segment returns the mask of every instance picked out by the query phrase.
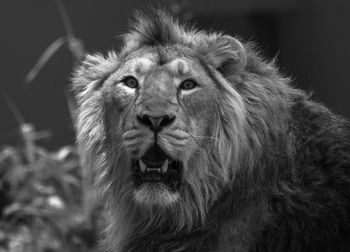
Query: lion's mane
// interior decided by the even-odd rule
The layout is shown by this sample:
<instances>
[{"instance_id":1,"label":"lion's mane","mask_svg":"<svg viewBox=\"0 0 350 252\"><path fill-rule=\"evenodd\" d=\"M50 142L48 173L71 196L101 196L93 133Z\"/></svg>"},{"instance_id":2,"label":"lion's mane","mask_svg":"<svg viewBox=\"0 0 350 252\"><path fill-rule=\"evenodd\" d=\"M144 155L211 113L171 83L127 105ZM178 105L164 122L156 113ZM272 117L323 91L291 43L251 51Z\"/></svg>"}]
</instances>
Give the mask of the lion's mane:
<instances>
[{"instance_id":1,"label":"lion's mane","mask_svg":"<svg viewBox=\"0 0 350 252\"><path fill-rule=\"evenodd\" d=\"M289 79L282 76L273 62L264 61L249 43L243 44L228 36L218 33L207 33L181 25L169 15L158 11L149 16L139 14L130 32L124 35L124 46L119 53L111 52L106 56L89 54L73 76L73 86L78 106L76 127L78 143L87 179L95 184L106 206L107 220L105 247L111 251L343 251L349 248L350 172L350 158L349 127L346 122L318 103L314 102L303 92L291 86ZM146 46L162 46L175 45L194 50L212 78L220 85L221 98L218 102L219 109L213 112L213 120L209 135L213 140L203 141L198 152L186 165L191 166L196 175L185 179L182 201L171 207L147 207L139 205L132 199L132 184L127 181L129 161L122 146L111 146L110 121L116 117L121 124L125 120L105 104L106 97L99 90L105 78L119 67L122 58L137 49ZM236 45L234 50L231 45L231 41Z\"/></svg>"}]
</instances>

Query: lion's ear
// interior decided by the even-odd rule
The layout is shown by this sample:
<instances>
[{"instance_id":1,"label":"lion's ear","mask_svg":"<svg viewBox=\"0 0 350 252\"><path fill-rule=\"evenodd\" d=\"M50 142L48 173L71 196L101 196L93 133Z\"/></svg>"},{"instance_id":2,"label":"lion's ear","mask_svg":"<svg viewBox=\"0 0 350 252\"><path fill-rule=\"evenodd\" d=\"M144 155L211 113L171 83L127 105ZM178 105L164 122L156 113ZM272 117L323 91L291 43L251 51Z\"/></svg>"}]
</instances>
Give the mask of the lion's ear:
<instances>
[{"instance_id":1,"label":"lion's ear","mask_svg":"<svg viewBox=\"0 0 350 252\"><path fill-rule=\"evenodd\" d=\"M243 69L246 65L247 61L247 56L246 51L242 43L236 39L230 36L226 35L219 35L215 34L210 36L209 36L207 44L206 53L207 58L214 66L219 72L225 76L229 76L230 75L238 72Z\"/></svg>"},{"instance_id":2,"label":"lion's ear","mask_svg":"<svg viewBox=\"0 0 350 252\"><path fill-rule=\"evenodd\" d=\"M117 64L118 61L115 52L110 52L106 57L100 54L88 54L82 62L76 69L73 74L72 79L72 84L73 84L72 88L75 94L78 95L83 91L87 89L91 90L96 88L100 85L102 80L111 73Z\"/></svg>"}]
</instances>

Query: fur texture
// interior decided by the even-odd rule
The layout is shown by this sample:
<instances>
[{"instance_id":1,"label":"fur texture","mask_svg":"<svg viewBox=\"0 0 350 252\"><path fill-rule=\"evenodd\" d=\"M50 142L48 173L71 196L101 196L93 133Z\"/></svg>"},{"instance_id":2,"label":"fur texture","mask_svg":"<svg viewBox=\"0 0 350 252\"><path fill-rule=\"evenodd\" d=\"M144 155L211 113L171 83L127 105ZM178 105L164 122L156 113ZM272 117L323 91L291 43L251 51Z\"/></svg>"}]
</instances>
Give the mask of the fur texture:
<instances>
[{"instance_id":1,"label":"fur texture","mask_svg":"<svg viewBox=\"0 0 350 252\"><path fill-rule=\"evenodd\" d=\"M219 33L208 33L181 25L169 15L161 10L149 15L138 14L129 33L124 35L124 46L118 53L112 52L108 55L88 55L83 63L74 73L73 84L78 106L78 116L76 125L77 139L87 179L95 185L105 203L107 224L104 245L106 251L348 251L350 247L350 159L349 126L345 120L335 115L322 105L313 101L303 92L291 86L289 79L282 76L273 62L264 61L250 44L245 44L232 37ZM139 189L134 186L131 177L132 158L140 158L154 141L153 134L138 125L134 116L147 106L153 106L164 111L175 111L176 117L175 125L159 133L159 143L174 159L183 161L183 176L181 188L176 194L163 188L149 185ZM179 93L177 84L184 74L200 83L194 90ZM122 80L124 75L137 75L140 87L136 90L125 86Z\"/></svg>"}]
</instances>

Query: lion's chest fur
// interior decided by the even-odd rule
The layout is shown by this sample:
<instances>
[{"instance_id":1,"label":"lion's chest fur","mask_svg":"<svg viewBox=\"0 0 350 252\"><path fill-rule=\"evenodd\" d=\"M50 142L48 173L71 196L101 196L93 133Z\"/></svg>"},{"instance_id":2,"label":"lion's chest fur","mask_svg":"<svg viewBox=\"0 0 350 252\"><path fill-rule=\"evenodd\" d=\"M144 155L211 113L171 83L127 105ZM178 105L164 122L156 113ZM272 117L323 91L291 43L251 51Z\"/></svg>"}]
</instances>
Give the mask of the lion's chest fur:
<instances>
[{"instance_id":1,"label":"lion's chest fur","mask_svg":"<svg viewBox=\"0 0 350 252\"><path fill-rule=\"evenodd\" d=\"M122 251L197 251L216 252L249 251L256 242L264 226L265 222L268 222L270 217L267 211L266 201L260 195L248 196L243 194L239 197L232 197L235 190L236 194L240 189L236 188L229 192L223 194L212 208L208 217L206 223L195 226L190 230L172 231L172 226L161 226L144 234L139 236L135 235L135 237L129 241Z\"/></svg>"}]
</instances>

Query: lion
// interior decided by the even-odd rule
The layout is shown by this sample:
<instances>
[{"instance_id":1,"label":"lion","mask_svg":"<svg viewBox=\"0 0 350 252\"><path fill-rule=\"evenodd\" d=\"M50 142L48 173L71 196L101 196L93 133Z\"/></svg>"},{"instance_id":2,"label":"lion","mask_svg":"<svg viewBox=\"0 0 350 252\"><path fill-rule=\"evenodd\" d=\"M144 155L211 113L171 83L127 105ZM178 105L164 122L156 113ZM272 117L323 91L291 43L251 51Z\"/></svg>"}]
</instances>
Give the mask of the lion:
<instances>
[{"instance_id":1,"label":"lion","mask_svg":"<svg viewBox=\"0 0 350 252\"><path fill-rule=\"evenodd\" d=\"M290 79L279 72L275 60L269 61L263 58L251 42L245 42L224 33L202 31L180 22L165 11L157 10L150 14L138 13L129 32L123 35L123 45L118 52L112 51L106 55L89 54L73 74L73 89L77 104L76 132L78 145L86 175L86 183L93 185L105 207L105 230L102 243L105 251L340 251L350 250L350 150L349 125L346 120L332 112L303 91L296 88Z\"/></svg>"}]
</instances>

